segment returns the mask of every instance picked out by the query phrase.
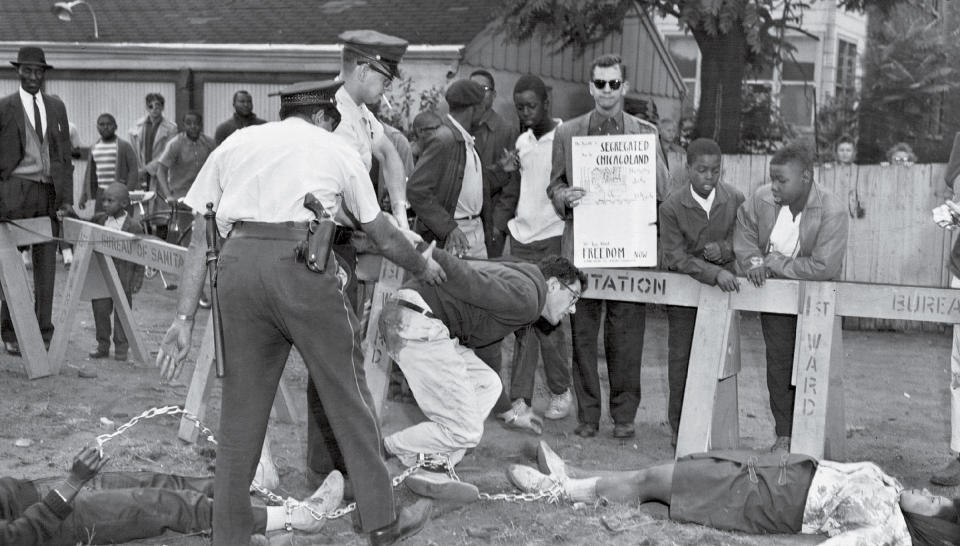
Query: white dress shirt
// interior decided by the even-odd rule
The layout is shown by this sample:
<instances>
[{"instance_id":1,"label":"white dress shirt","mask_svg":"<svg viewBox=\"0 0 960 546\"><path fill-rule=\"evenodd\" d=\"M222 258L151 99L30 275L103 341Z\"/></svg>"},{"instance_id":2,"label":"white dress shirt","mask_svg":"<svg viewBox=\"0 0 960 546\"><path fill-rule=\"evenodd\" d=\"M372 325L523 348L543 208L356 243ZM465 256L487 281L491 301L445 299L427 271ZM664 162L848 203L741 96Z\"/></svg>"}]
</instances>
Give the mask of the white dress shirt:
<instances>
[{"instance_id":1,"label":"white dress shirt","mask_svg":"<svg viewBox=\"0 0 960 546\"><path fill-rule=\"evenodd\" d=\"M27 92L20 86L19 91L20 98L25 112L26 118L31 128L35 130L36 126L34 118L34 96ZM42 93L38 92L35 96L39 109L41 120L41 126L45 136L48 131L47 115L43 98Z\"/></svg>"},{"instance_id":2,"label":"white dress shirt","mask_svg":"<svg viewBox=\"0 0 960 546\"><path fill-rule=\"evenodd\" d=\"M519 135L516 144L520 164L521 186L515 217L508 222L508 228L513 238L520 243L527 244L532 242L562 235L565 222L556 212L546 192L549 184L552 165L552 150L555 132L562 122L558 120L555 128L544 135L538 140L531 129Z\"/></svg>"},{"instance_id":3,"label":"white dress shirt","mask_svg":"<svg viewBox=\"0 0 960 546\"><path fill-rule=\"evenodd\" d=\"M482 170L480 159L475 149L474 138L453 117L448 114L449 119L464 137L466 152L466 157L462 187L459 195L454 218L459 219L479 215L483 204L483 193Z\"/></svg>"}]
</instances>

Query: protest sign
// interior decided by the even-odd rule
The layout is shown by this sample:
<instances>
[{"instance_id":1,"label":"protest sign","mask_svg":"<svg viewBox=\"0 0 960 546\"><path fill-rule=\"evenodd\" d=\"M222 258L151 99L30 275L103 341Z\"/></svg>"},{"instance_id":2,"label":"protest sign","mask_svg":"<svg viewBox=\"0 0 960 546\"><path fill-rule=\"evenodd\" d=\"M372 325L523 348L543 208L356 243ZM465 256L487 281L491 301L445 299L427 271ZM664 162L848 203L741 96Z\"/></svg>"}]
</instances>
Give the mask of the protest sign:
<instances>
[{"instance_id":1,"label":"protest sign","mask_svg":"<svg viewBox=\"0 0 960 546\"><path fill-rule=\"evenodd\" d=\"M657 264L656 200L656 134L638 134L630 135L583 136L573 138L573 186L582 188L586 192L574 212L574 262L577 267L653 267Z\"/></svg>"}]
</instances>

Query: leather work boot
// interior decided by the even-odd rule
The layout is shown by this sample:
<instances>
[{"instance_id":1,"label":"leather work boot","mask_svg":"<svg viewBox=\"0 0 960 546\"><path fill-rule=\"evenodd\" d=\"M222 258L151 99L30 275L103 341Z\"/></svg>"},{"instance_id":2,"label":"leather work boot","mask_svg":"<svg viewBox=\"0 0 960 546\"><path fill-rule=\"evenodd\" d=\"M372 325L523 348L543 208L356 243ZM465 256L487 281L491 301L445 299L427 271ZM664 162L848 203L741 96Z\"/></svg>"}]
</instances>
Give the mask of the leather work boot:
<instances>
[{"instance_id":1,"label":"leather work boot","mask_svg":"<svg viewBox=\"0 0 960 546\"><path fill-rule=\"evenodd\" d=\"M450 501L462 504L472 503L479 499L479 491L475 485L455 480L443 473L420 470L406 478L404 482L409 489L420 496L440 500Z\"/></svg>"}]
</instances>

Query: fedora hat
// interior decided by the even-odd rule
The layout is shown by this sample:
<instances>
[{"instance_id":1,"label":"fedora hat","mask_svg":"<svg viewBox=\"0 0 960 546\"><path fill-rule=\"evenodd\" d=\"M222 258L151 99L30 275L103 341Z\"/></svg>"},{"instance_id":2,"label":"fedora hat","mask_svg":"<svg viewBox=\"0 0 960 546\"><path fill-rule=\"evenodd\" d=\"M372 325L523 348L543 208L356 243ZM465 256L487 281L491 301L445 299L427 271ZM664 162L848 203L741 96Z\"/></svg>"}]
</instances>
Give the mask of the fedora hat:
<instances>
[{"instance_id":1,"label":"fedora hat","mask_svg":"<svg viewBox=\"0 0 960 546\"><path fill-rule=\"evenodd\" d=\"M11 63L14 67L18 67L21 65L35 65L44 67L46 69L51 69L54 67L46 63L44 51L40 48L27 46L19 49L16 61L11 61Z\"/></svg>"}]
</instances>

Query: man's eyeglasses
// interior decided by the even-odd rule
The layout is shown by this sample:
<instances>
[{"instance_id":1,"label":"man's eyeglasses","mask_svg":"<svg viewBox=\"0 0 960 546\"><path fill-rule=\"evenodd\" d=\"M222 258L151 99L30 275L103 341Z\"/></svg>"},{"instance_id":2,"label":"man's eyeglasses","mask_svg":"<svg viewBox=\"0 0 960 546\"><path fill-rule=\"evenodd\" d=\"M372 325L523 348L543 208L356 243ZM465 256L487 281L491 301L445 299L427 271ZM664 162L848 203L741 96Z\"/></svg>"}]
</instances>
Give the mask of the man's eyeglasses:
<instances>
[{"instance_id":1,"label":"man's eyeglasses","mask_svg":"<svg viewBox=\"0 0 960 546\"><path fill-rule=\"evenodd\" d=\"M558 278L557 277L557 281L571 294L572 298L570 305L574 304L582 297L582 293L578 292L574 290L566 283Z\"/></svg>"},{"instance_id":2,"label":"man's eyeglasses","mask_svg":"<svg viewBox=\"0 0 960 546\"><path fill-rule=\"evenodd\" d=\"M602 80L598 79L596 80L591 80L596 89L603 90L608 84L611 90L619 90L623 82L619 79L609 80Z\"/></svg>"}]
</instances>

